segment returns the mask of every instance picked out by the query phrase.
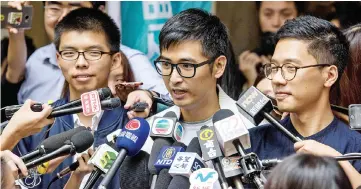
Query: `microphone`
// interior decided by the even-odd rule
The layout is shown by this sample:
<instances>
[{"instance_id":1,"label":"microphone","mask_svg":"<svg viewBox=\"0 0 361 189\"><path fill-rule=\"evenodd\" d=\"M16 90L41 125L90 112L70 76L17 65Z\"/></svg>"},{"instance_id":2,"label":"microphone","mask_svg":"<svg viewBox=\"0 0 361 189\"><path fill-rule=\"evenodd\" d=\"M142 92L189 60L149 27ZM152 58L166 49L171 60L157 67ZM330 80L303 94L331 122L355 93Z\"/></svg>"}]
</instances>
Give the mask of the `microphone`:
<instances>
[{"instance_id":1,"label":"microphone","mask_svg":"<svg viewBox=\"0 0 361 189\"><path fill-rule=\"evenodd\" d=\"M226 189L228 188L228 184L224 175L220 162L220 158L223 157L215 132L213 127L211 127L203 126L200 131L197 132L199 143L202 151L203 159L204 161L208 161L211 160L215 170L218 172L219 176L219 181L221 184L222 188Z\"/></svg>"},{"instance_id":2,"label":"microphone","mask_svg":"<svg viewBox=\"0 0 361 189\"><path fill-rule=\"evenodd\" d=\"M105 144L100 145L96 150L91 158L89 159L88 164L93 164L95 168L92 172L84 187L84 189L88 189L93 188L94 185L101 175L108 172L109 169L115 160L118 153L114 148L109 145L105 143Z\"/></svg>"},{"instance_id":3,"label":"microphone","mask_svg":"<svg viewBox=\"0 0 361 189\"><path fill-rule=\"evenodd\" d=\"M75 128L59 134L51 136L43 141L42 142L35 150L21 157L22 161L25 162L26 162L37 157L39 157L43 155L54 151L58 149L64 145L65 141L70 140L75 134L88 129L85 127L79 127Z\"/></svg>"},{"instance_id":4,"label":"microphone","mask_svg":"<svg viewBox=\"0 0 361 189\"><path fill-rule=\"evenodd\" d=\"M238 152L232 142L236 140L240 141L243 145L247 149L251 147L249 135L249 133L247 129L244 125L242 121L239 116L234 114L231 110L225 109L221 109L214 114L212 119L218 140L220 144L222 150L224 154L224 156L230 156Z\"/></svg>"},{"instance_id":5,"label":"microphone","mask_svg":"<svg viewBox=\"0 0 361 189\"><path fill-rule=\"evenodd\" d=\"M114 176L124 160L126 156L133 156L137 155L143 146L148 137L149 133L150 127L148 123L145 119L141 118L134 118L128 122L118 137L116 143L117 148L120 149L119 153L114 162L104 177L99 187L100 188L106 188L106 187Z\"/></svg>"},{"instance_id":6,"label":"microphone","mask_svg":"<svg viewBox=\"0 0 361 189\"><path fill-rule=\"evenodd\" d=\"M221 158L221 162L223 173L224 171L225 178L232 178L234 185L235 185L236 189L242 189L244 188L239 176L243 175L243 171L238 162L240 158L239 156L233 156L231 157L225 157Z\"/></svg>"},{"instance_id":7,"label":"microphone","mask_svg":"<svg viewBox=\"0 0 361 189\"><path fill-rule=\"evenodd\" d=\"M94 92L98 94L100 100L103 100L109 97L111 97L112 94L110 89L107 87L103 88L101 88L94 91L90 91L93 92ZM68 108L74 106L80 105L81 103L81 99L76 99L78 100L74 100L70 102L53 108L53 111L58 110L65 109L63 108Z\"/></svg>"},{"instance_id":8,"label":"microphone","mask_svg":"<svg viewBox=\"0 0 361 189\"><path fill-rule=\"evenodd\" d=\"M83 130L78 133L73 135L70 140L68 140L58 149L39 158L31 161L25 164L28 170L50 160L68 154L73 155L77 152L78 153L80 153L86 150L90 147L91 147L94 141L94 138L91 132L87 130Z\"/></svg>"},{"instance_id":9,"label":"microphone","mask_svg":"<svg viewBox=\"0 0 361 189\"><path fill-rule=\"evenodd\" d=\"M197 170L191 174L189 180L191 184L190 189L208 188L211 189L215 187L215 184L218 179L219 174L214 170L210 168L202 168ZM227 189L229 187L225 188Z\"/></svg>"},{"instance_id":10,"label":"microphone","mask_svg":"<svg viewBox=\"0 0 361 189\"><path fill-rule=\"evenodd\" d=\"M169 174L174 177L173 178L169 185L168 189L175 189L173 188L182 189L188 189L190 186L189 179L188 179L191 173L199 169L207 167L203 160L200 156L202 156L200 146L197 138L196 137L192 139L185 152L181 152L177 153L169 171Z\"/></svg>"},{"instance_id":11,"label":"microphone","mask_svg":"<svg viewBox=\"0 0 361 189\"><path fill-rule=\"evenodd\" d=\"M157 137L172 138L176 141L181 141L183 134L184 129L182 125L178 122L177 117L177 115L172 111L168 111L163 117L159 117L155 116L153 120L152 128L150 133L150 137L155 138Z\"/></svg>"},{"instance_id":12,"label":"microphone","mask_svg":"<svg viewBox=\"0 0 361 189\"><path fill-rule=\"evenodd\" d=\"M148 163L148 168L151 174L152 174L151 189L155 189L155 186L157 178L158 173L159 173L154 166L154 162L155 162L162 147L165 146L169 146L175 141L180 141L182 138L183 133L184 129L183 128L177 121L177 116L173 111L169 111L162 117L154 117L151 131L150 132L150 136L154 141L151 152L150 157L150 159Z\"/></svg>"},{"instance_id":13,"label":"microphone","mask_svg":"<svg viewBox=\"0 0 361 189\"><path fill-rule=\"evenodd\" d=\"M48 118L58 117L71 114L75 114L78 113L83 112L83 108L80 104L80 106L67 108L59 110L54 111L50 114ZM117 97L113 98L109 98L111 99L102 100L100 103L101 105L101 109L106 110L111 110L120 106L121 104L121 102L119 98Z\"/></svg>"},{"instance_id":14,"label":"microphone","mask_svg":"<svg viewBox=\"0 0 361 189\"><path fill-rule=\"evenodd\" d=\"M217 136L220 140L221 146L226 146L223 148L226 156L232 155L234 153L229 153L231 151L236 150L240 156L240 164L244 173L244 178L247 183L254 182L258 188L263 188L264 183L265 181L263 176L261 173L262 166L261 165L256 154L254 153L245 154L244 147L246 144L248 148L250 147L249 140L249 136L248 131L242 122L238 121L239 117L235 115L232 111L224 109L220 109L213 117L213 122L216 129ZM226 149L229 152L226 155Z\"/></svg>"},{"instance_id":15,"label":"microphone","mask_svg":"<svg viewBox=\"0 0 361 189\"><path fill-rule=\"evenodd\" d=\"M282 126L280 122L276 119L269 113L273 110L273 106L271 100L255 87L251 86L248 90L244 92L242 96L239 99L236 104L245 112L246 112L246 116L249 120L254 121L257 126L264 118L268 121L288 137L291 141L296 142L298 142L302 140L300 138L295 136L285 128Z\"/></svg>"},{"instance_id":16,"label":"microphone","mask_svg":"<svg viewBox=\"0 0 361 189\"><path fill-rule=\"evenodd\" d=\"M147 166L149 159L149 155L147 152L141 151L135 156L131 157L126 157L124 161L120 167L120 188L127 189L142 189L149 188L150 178L150 173L147 167Z\"/></svg>"},{"instance_id":17,"label":"microphone","mask_svg":"<svg viewBox=\"0 0 361 189\"><path fill-rule=\"evenodd\" d=\"M173 161L175 157L178 152L184 152L186 148L184 144L179 142L175 142L172 146L164 146L161 150L155 163L154 164L155 169L156 167L157 172L159 175L157 180L155 186L156 189L167 189L172 179L171 175L168 173Z\"/></svg>"}]
</instances>

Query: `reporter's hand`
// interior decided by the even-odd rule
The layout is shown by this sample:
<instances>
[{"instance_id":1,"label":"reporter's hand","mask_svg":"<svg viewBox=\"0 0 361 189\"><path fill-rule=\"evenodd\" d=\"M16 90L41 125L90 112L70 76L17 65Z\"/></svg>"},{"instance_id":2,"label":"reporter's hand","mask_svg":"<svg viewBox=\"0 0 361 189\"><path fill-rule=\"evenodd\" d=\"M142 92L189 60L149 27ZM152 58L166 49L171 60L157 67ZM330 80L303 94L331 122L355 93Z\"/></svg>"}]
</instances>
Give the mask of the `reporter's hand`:
<instances>
[{"instance_id":1,"label":"reporter's hand","mask_svg":"<svg viewBox=\"0 0 361 189\"><path fill-rule=\"evenodd\" d=\"M4 150L6 151L0 151L0 154L1 164L0 168L2 172L1 185L2 188L14 188L15 186L15 182L19 177L18 172L20 168L22 175L26 176L28 175L28 171L23 161L17 156L10 151L8 150Z\"/></svg>"},{"instance_id":2,"label":"reporter's hand","mask_svg":"<svg viewBox=\"0 0 361 189\"><path fill-rule=\"evenodd\" d=\"M343 155L331 147L313 140L303 140L305 141L301 141L294 144L294 148L297 153L307 153L320 156L329 156L333 157Z\"/></svg>"},{"instance_id":3,"label":"reporter's hand","mask_svg":"<svg viewBox=\"0 0 361 189\"><path fill-rule=\"evenodd\" d=\"M21 11L23 6L28 5L31 3L28 1L9 1L8 4L9 7L15 8L20 11ZM15 34L24 33L24 29L20 29L9 27L11 28L8 28L9 34L12 35L10 34Z\"/></svg>"},{"instance_id":4,"label":"reporter's hand","mask_svg":"<svg viewBox=\"0 0 361 189\"><path fill-rule=\"evenodd\" d=\"M55 119L49 119L47 118L50 114L52 112L52 108L51 106L47 104L43 104L43 110L40 112L35 112L31 110L31 105L35 104L35 102L31 100L27 99L29 100L26 100L23 106L13 115L3 133L10 132L22 138L26 137L39 132L46 126L53 123Z\"/></svg>"},{"instance_id":5,"label":"reporter's hand","mask_svg":"<svg viewBox=\"0 0 361 189\"><path fill-rule=\"evenodd\" d=\"M126 101L129 94L139 88L132 85L120 85L118 84L115 86L116 94L124 103Z\"/></svg>"},{"instance_id":6,"label":"reporter's hand","mask_svg":"<svg viewBox=\"0 0 361 189\"><path fill-rule=\"evenodd\" d=\"M79 162L79 167L74 171L72 176L75 176L79 178L83 178L86 175L90 173L94 170L94 165L90 164L88 164L88 162L90 158L93 154L94 153L93 149L90 148L87 153L83 153L77 157L77 161Z\"/></svg>"},{"instance_id":7,"label":"reporter's hand","mask_svg":"<svg viewBox=\"0 0 361 189\"><path fill-rule=\"evenodd\" d=\"M131 119L135 117L140 117L145 118L149 116L151 106L153 102L152 103L152 99L149 93L149 92L142 90L137 90L132 92L128 95L126 103L124 106L125 109L129 109L130 108L137 102L144 102L148 104L148 106L145 110L144 112L136 112L132 110L127 113L129 119Z\"/></svg>"}]
</instances>

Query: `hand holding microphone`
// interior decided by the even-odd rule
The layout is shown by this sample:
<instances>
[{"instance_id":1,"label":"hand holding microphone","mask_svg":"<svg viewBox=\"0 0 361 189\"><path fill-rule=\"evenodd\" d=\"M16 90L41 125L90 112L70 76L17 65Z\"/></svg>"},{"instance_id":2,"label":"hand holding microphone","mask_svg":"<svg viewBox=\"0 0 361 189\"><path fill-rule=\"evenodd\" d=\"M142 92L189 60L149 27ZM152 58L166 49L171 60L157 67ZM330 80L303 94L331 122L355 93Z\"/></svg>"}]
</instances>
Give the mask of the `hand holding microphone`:
<instances>
[{"instance_id":1,"label":"hand holding microphone","mask_svg":"<svg viewBox=\"0 0 361 189\"><path fill-rule=\"evenodd\" d=\"M15 183L15 181L18 177L18 173L20 170L23 175L28 175L28 170L25 165L23 161L17 156L10 151L8 150L4 150L6 151L0 151L1 167L2 171L1 171L3 175L2 176L1 187L4 188L13 188Z\"/></svg>"}]
</instances>

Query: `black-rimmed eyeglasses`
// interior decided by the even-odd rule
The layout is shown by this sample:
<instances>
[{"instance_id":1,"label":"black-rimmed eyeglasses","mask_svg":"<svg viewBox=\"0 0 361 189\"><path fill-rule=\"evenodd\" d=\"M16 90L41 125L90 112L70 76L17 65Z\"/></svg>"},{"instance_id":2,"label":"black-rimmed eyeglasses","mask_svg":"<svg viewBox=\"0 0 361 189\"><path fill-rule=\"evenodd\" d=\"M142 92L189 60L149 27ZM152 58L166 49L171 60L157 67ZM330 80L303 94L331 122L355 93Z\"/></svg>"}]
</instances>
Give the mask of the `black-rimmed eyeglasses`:
<instances>
[{"instance_id":1,"label":"black-rimmed eyeglasses","mask_svg":"<svg viewBox=\"0 0 361 189\"><path fill-rule=\"evenodd\" d=\"M311 68L311 67L328 66L332 66L329 64L319 64L306 66L300 67L295 66L289 63L285 64L284 64L281 66L276 66L276 65L272 63L268 63L263 66L264 73L267 78L271 80L272 80L277 73L279 68L281 68L281 74L284 79L288 81L290 81L295 78L296 74L298 69Z\"/></svg>"},{"instance_id":2,"label":"black-rimmed eyeglasses","mask_svg":"<svg viewBox=\"0 0 361 189\"><path fill-rule=\"evenodd\" d=\"M186 63L182 63L174 64L164 60L158 60L154 61L154 64L157 71L160 75L165 76L169 76L172 74L173 70L174 66L175 67L180 76L184 77L185 78L191 78L195 76L197 68L207 64L210 64L216 59L214 58L207 60L198 64Z\"/></svg>"}]
</instances>

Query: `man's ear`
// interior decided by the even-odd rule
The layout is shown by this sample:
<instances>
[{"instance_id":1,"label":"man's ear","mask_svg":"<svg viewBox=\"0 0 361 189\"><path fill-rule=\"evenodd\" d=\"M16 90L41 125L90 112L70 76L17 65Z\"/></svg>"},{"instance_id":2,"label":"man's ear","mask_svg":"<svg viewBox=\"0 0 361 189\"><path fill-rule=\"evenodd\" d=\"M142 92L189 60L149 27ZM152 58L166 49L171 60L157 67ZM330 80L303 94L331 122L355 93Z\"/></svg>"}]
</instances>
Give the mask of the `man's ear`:
<instances>
[{"instance_id":1,"label":"man's ear","mask_svg":"<svg viewBox=\"0 0 361 189\"><path fill-rule=\"evenodd\" d=\"M122 64L121 52L118 52L114 54L112 58L112 61L111 70L118 69Z\"/></svg>"},{"instance_id":2,"label":"man's ear","mask_svg":"<svg viewBox=\"0 0 361 189\"><path fill-rule=\"evenodd\" d=\"M105 10L105 6L103 5L101 5L97 8L100 10L105 13L106 13Z\"/></svg>"},{"instance_id":3,"label":"man's ear","mask_svg":"<svg viewBox=\"0 0 361 189\"><path fill-rule=\"evenodd\" d=\"M336 66L334 65L332 65L325 69L325 72L324 70L323 74L326 79L324 85L326 87L332 88L330 87L334 84L335 84L339 76L338 75L338 70Z\"/></svg>"},{"instance_id":4,"label":"man's ear","mask_svg":"<svg viewBox=\"0 0 361 189\"><path fill-rule=\"evenodd\" d=\"M225 70L227 63L227 58L223 55L222 55L216 59L213 64L213 70L214 76L216 79L220 78L223 74Z\"/></svg>"}]
</instances>

